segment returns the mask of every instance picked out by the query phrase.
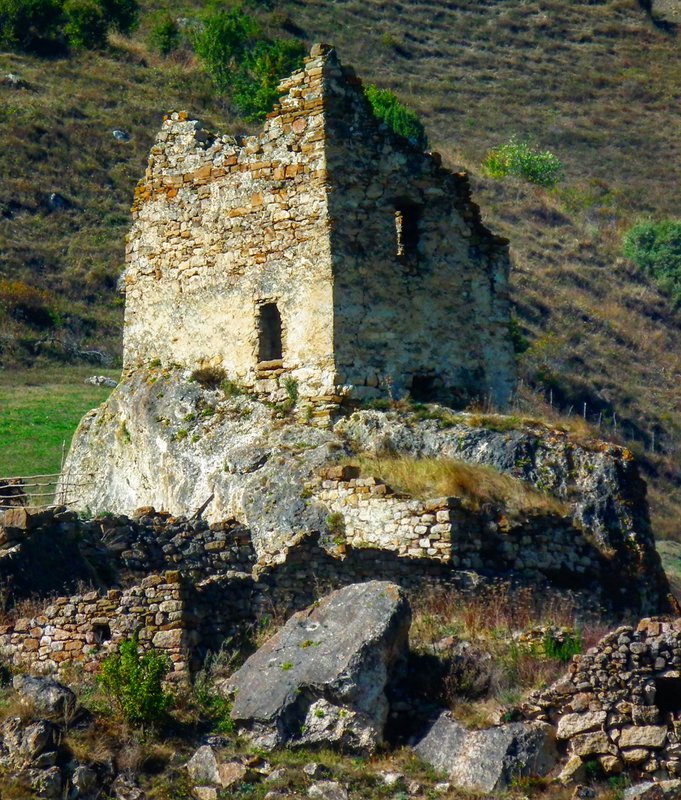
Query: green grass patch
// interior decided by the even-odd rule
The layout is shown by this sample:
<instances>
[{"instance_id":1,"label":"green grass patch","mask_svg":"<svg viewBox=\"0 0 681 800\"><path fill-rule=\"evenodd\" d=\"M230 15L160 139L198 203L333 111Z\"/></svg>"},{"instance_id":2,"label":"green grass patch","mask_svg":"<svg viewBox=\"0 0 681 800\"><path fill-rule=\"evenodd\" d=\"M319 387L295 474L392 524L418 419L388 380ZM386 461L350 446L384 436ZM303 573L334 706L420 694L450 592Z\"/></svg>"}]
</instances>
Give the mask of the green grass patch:
<instances>
[{"instance_id":1,"label":"green grass patch","mask_svg":"<svg viewBox=\"0 0 681 800\"><path fill-rule=\"evenodd\" d=\"M91 374L104 374L117 379L119 372L88 367L73 367L0 372L0 477L55 473L60 470L63 446L67 451L80 419L89 410L103 402L111 392L110 388L93 386L82 382Z\"/></svg>"}]
</instances>

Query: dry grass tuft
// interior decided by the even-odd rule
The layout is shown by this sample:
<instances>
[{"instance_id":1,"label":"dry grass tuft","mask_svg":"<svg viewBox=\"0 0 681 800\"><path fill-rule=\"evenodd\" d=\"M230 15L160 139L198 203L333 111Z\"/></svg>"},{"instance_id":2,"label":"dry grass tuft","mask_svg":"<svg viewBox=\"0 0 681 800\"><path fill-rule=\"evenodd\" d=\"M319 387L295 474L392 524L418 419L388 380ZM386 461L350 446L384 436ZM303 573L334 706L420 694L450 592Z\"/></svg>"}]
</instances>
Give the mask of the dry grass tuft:
<instances>
[{"instance_id":1,"label":"dry grass tuft","mask_svg":"<svg viewBox=\"0 0 681 800\"><path fill-rule=\"evenodd\" d=\"M382 478L395 490L420 498L430 498L442 496L460 497L466 506L477 511L485 504L490 503L504 507L509 513L523 514L539 511L566 515L568 508L564 502L539 490L530 484L486 466L471 464L453 459L417 458L405 456L365 454L353 459L353 463L358 463L363 475Z\"/></svg>"},{"instance_id":2,"label":"dry grass tuft","mask_svg":"<svg viewBox=\"0 0 681 800\"><path fill-rule=\"evenodd\" d=\"M598 620L579 626L573 603L567 597L539 595L529 588L514 590L506 584L497 584L471 595L451 590L437 589L416 599L413 605L414 618L410 634L410 647L417 657L434 657L440 664L435 670L441 682L441 691L436 699L447 704L458 719L470 727L484 727L498 720L505 707L517 705L531 692L554 682L565 670L572 655L592 645L605 633L607 627ZM554 646L556 642L568 642L562 648Z\"/></svg>"}]
</instances>

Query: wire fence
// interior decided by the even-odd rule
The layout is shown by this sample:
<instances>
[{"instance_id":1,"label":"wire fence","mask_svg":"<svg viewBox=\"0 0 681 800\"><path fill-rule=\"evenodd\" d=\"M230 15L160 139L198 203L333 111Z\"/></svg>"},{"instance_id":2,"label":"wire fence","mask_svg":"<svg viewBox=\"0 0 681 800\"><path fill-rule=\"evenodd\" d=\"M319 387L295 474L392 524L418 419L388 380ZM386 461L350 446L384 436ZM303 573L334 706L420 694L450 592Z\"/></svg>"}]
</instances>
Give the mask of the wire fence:
<instances>
[{"instance_id":1,"label":"wire fence","mask_svg":"<svg viewBox=\"0 0 681 800\"><path fill-rule=\"evenodd\" d=\"M43 510L57 506L66 506L77 501L77 491L80 485L68 480L68 476L64 476L59 473L25 476L18 476L0 477L0 511L12 507L21 507L33 511Z\"/></svg>"},{"instance_id":2,"label":"wire fence","mask_svg":"<svg viewBox=\"0 0 681 800\"><path fill-rule=\"evenodd\" d=\"M64 471L66 451L66 441L62 441L62 447L60 472L38 474L26 476L14 476L0 477L0 512L4 509L15 507L21 507L31 511L38 511L60 506L67 506L78 500L78 491L83 484L72 480L70 470Z\"/></svg>"}]
</instances>

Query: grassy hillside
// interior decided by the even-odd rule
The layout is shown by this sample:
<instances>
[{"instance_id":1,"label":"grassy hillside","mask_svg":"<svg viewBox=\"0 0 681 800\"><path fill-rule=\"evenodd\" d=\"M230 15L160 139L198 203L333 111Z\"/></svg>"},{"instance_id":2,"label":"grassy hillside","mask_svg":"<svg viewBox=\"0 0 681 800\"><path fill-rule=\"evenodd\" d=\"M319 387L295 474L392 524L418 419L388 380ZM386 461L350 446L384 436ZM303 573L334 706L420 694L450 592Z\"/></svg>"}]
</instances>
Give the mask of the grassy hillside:
<instances>
[{"instance_id":1,"label":"grassy hillside","mask_svg":"<svg viewBox=\"0 0 681 800\"><path fill-rule=\"evenodd\" d=\"M523 351L519 356L523 384L519 404L534 411L584 414L606 434L625 439L643 456L651 483L656 525L661 536L680 537L681 482L675 456L681 441L680 367L681 316L651 283L618 257L622 233L638 218L674 216L681 206L681 39L634 0L561 3L557 0L472 0L465 2L392 2L386 0L303 0L250 4L268 29L293 32L307 40L331 40L364 78L395 91L423 116L432 145L450 165L468 168L487 224L512 240L515 313ZM244 129L225 101L218 99L188 51L164 59L149 52L144 42L154 4L149 2L140 29L131 42L117 38L107 52L48 59L0 54L0 282L0 329L3 366L31 362L39 354L94 350L116 358L120 349L121 299L114 286L121 268L130 199L163 112L180 106L222 130ZM554 191L482 178L480 165L488 149L515 135L528 136L557 154L565 164L566 180ZM16 280L48 292L16 305ZM190 2L172 8L174 15L191 17L200 6ZM49 209L50 192L65 196L68 208ZM130 142L116 141L111 132L118 127L130 134ZM1 80L8 71L21 77L25 86ZM58 344L43 342L56 335Z\"/></svg>"},{"instance_id":2,"label":"grassy hillside","mask_svg":"<svg viewBox=\"0 0 681 800\"><path fill-rule=\"evenodd\" d=\"M112 389L83 383L91 373L91 369L80 367L61 367L44 370L14 370L0 376L0 477L54 474L60 471L63 456L68 450L72 436L83 414L105 400ZM116 379L118 373L110 370L105 374Z\"/></svg>"}]
</instances>

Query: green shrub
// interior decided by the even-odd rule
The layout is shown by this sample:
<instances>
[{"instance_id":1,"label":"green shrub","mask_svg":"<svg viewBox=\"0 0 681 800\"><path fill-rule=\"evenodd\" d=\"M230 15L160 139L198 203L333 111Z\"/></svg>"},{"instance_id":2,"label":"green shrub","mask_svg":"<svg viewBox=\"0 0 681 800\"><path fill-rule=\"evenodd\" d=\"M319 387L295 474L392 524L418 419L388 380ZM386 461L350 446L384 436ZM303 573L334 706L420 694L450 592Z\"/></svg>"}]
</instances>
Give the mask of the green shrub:
<instances>
[{"instance_id":1,"label":"green shrub","mask_svg":"<svg viewBox=\"0 0 681 800\"><path fill-rule=\"evenodd\" d=\"M60 39L63 22L62 7L62 0L0 0L0 46L24 50L40 49L48 44L56 44Z\"/></svg>"},{"instance_id":2,"label":"green shrub","mask_svg":"<svg viewBox=\"0 0 681 800\"><path fill-rule=\"evenodd\" d=\"M137 27L139 20L140 8L138 0L101 0L103 11L109 27L126 36L130 34Z\"/></svg>"},{"instance_id":3,"label":"green shrub","mask_svg":"<svg viewBox=\"0 0 681 800\"><path fill-rule=\"evenodd\" d=\"M71 46L92 49L103 47L106 43L108 30L114 29L126 35L136 26L139 15L139 5L137 0L0 0L0 46L22 50L38 50L53 49L67 41Z\"/></svg>"},{"instance_id":4,"label":"green shrub","mask_svg":"<svg viewBox=\"0 0 681 800\"><path fill-rule=\"evenodd\" d=\"M509 142L489 152L482 166L488 176L497 179L502 179L510 175L517 177L534 184L549 187L556 185L564 176L563 164L551 151L541 151L531 146L528 142L513 137Z\"/></svg>"},{"instance_id":5,"label":"green shrub","mask_svg":"<svg viewBox=\"0 0 681 800\"><path fill-rule=\"evenodd\" d=\"M64 32L70 45L77 48L96 49L104 47L107 40L108 23L101 4L96 0L66 0L64 7L64 14L66 21Z\"/></svg>"},{"instance_id":6,"label":"green shrub","mask_svg":"<svg viewBox=\"0 0 681 800\"><path fill-rule=\"evenodd\" d=\"M300 67L305 53L305 48L301 42L289 39L270 42L259 42L243 63L241 69L237 71L234 82L233 100L242 115L249 121L255 121L263 118L272 108L278 98L278 85L281 79Z\"/></svg>"},{"instance_id":7,"label":"green shrub","mask_svg":"<svg viewBox=\"0 0 681 800\"><path fill-rule=\"evenodd\" d=\"M652 276L665 292L669 294L675 303L681 303L681 221L664 220L657 222L641 222L633 226L625 235L622 248L623 255L632 261L640 269Z\"/></svg>"},{"instance_id":8,"label":"green shrub","mask_svg":"<svg viewBox=\"0 0 681 800\"><path fill-rule=\"evenodd\" d=\"M276 101L278 82L289 73L301 66L305 50L302 43L295 40L269 40L263 34L256 20L239 8L212 11L205 19L203 25L194 38L194 48L200 60L219 91L230 95L236 107L247 120L253 121L262 119Z\"/></svg>"},{"instance_id":9,"label":"green shrub","mask_svg":"<svg viewBox=\"0 0 681 800\"><path fill-rule=\"evenodd\" d=\"M284 387L287 394L287 399L293 407L297 404L299 397L299 387L298 382L295 378L287 377L284 382Z\"/></svg>"},{"instance_id":10,"label":"green shrub","mask_svg":"<svg viewBox=\"0 0 681 800\"><path fill-rule=\"evenodd\" d=\"M343 514L339 512L333 512L327 516L326 521L325 519L327 529L331 535L340 537L344 535L346 529L345 520Z\"/></svg>"},{"instance_id":11,"label":"green shrub","mask_svg":"<svg viewBox=\"0 0 681 800\"><path fill-rule=\"evenodd\" d=\"M401 103L393 92L388 90L380 89L374 85L370 85L365 88L365 94L371 106L374 116L383 122L397 134L408 139L418 146L424 149L428 146L427 138L424 127L416 113Z\"/></svg>"},{"instance_id":12,"label":"green shrub","mask_svg":"<svg viewBox=\"0 0 681 800\"><path fill-rule=\"evenodd\" d=\"M261 35L259 26L255 19L238 8L227 11L223 10L212 11L204 20L203 25L194 36L194 50L219 91L227 93L231 90L234 78L249 51Z\"/></svg>"},{"instance_id":13,"label":"green shrub","mask_svg":"<svg viewBox=\"0 0 681 800\"><path fill-rule=\"evenodd\" d=\"M226 378L220 383L220 388L227 398L232 398L246 393L246 390L236 382Z\"/></svg>"},{"instance_id":14,"label":"green shrub","mask_svg":"<svg viewBox=\"0 0 681 800\"><path fill-rule=\"evenodd\" d=\"M171 697L163 689L163 682L170 669L170 663L167 657L153 650L140 654L137 633L131 638L120 643L117 652L110 655L103 660L98 678L99 683L128 722L137 726L143 726L157 722L162 718L171 704Z\"/></svg>"},{"instance_id":15,"label":"green shrub","mask_svg":"<svg viewBox=\"0 0 681 800\"><path fill-rule=\"evenodd\" d=\"M164 56L168 55L179 47L181 40L180 30L174 17L167 10L156 15L153 21L152 26L147 38L147 45L153 50Z\"/></svg>"},{"instance_id":16,"label":"green shrub","mask_svg":"<svg viewBox=\"0 0 681 800\"><path fill-rule=\"evenodd\" d=\"M581 636L579 632L572 634L567 634L559 639L552 632L547 632L543 639L542 644L543 653L546 658L557 660L561 662L569 662L573 656L582 652L583 646Z\"/></svg>"}]
</instances>

